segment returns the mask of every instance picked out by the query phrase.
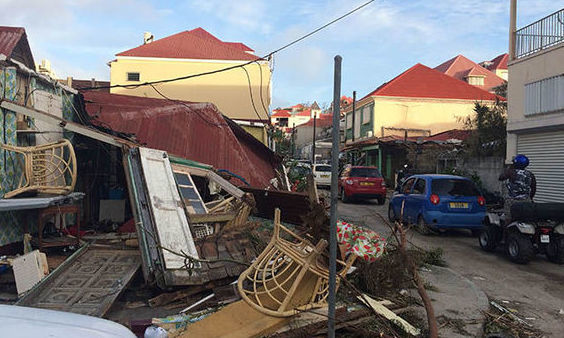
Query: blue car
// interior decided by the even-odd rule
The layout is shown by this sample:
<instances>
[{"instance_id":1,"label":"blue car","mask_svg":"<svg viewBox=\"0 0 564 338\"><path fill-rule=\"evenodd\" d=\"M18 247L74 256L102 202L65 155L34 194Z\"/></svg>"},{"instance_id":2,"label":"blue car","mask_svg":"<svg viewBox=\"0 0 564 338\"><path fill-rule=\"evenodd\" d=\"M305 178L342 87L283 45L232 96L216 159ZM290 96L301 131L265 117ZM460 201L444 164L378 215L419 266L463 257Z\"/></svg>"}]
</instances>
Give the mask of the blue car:
<instances>
[{"instance_id":1,"label":"blue car","mask_svg":"<svg viewBox=\"0 0 564 338\"><path fill-rule=\"evenodd\" d=\"M482 226L486 211L486 201L480 194L474 183L470 179L458 176L448 175L415 175L408 178L401 187L400 192L392 196L389 205L388 218L393 222L401 218L403 205L403 221L408 223L417 225L417 230L424 234L428 234L431 228L436 229L463 228L472 230L473 234L477 234Z\"/></svg>"}]
</instances>

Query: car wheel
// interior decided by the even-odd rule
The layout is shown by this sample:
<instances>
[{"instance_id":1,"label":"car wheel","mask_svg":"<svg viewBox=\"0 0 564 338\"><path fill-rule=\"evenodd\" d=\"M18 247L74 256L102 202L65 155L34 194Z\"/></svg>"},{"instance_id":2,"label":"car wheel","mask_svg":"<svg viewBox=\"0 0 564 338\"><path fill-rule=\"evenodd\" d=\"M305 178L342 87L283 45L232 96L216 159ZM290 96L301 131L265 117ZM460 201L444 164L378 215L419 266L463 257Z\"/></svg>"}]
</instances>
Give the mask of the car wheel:
<instances>
[{"instance_id":1,"label":"car wheel","mask_svg":"<svg viewBox=\"0 0 564 338\"><path fill-rule=\"evenodd\" d=\"M346 196L344 188L341 188L341 199L343 203L349 203L350 198L349 198Z\"/></svg>"},{"instance_id":2,"label":"car wheel","mask_svg":"<svg viewBox=\"0 0 564 338\"><path fill-rule=\"evenodd\" d=\"M479 243L481 248L486 251L490 252L495 251L499 240L499 233L500 233L499 229L494 226L485 226L481 231L478 237Z\"/></svg>"},{"instance_id":3,"label":"car wheel","mask_svg":"<svg viewBox=\"0 0 564 338\"><path fill-rule=\"evenodd\" d=\"M547 249L546 254L548 259L552 262L559 264L564 264L564 237L559 236L561 237L557 237L553 240L551 242L547 247Z\"/></svg>"},{"instance_id":4,"label":"car wheel","mask_svg":"<svg viewBox=\"0 0 564 338\"><path fill-rule=\"evenodd\" d=\"M388 215L389 221L393 223L396 222L396 216L391 203L389 205L388 211Z\"/></svg>"},{"instance_id":5,"label":"car wheel","mask_svg":"<svg viewBox=\"0 0 564 338\"><path fill-rule=\"evenodd\" d=\"M527 236L517 232L512 232L507 236L506 245L506 251L511 261L521 264L526 264L533 258L534 254L534 250L533 245L531 239Z\"/></svg>"},{"instance_id":6,"label":"car wheel","mask_svg":"<svg viewBox=\"0 0 564 338\"><path fill-rule=\"evenodd\" d=\"M383 205L384 204L386 199L385 200L385 196L381 196L380 198L379 196L377 200L379 205Z\"/></svg>"},{"instance_id":7,"label":"car wheel","mask_svg":"<svg viewBox=\"0 0 564 338\"><path fill-rule=\"evenodd\" d=\"M425 235L430 235L431 233L431 232L423 217L424 216L419 216L417 223L417 231L422 234Z\"/></svg>"}]
</instances>

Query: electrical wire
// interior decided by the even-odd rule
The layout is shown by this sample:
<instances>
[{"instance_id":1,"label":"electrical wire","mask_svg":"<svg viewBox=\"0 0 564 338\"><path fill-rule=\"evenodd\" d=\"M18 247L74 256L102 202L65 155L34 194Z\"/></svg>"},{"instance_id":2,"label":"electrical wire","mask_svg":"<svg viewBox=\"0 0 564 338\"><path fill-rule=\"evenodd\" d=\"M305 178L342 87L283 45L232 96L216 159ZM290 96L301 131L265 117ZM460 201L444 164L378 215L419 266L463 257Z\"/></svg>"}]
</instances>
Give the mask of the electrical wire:
<instances>
[{"instance_id":1,"label":"electrical wire","mask_svg":"<svg viewBox=\"0 0 564 338\"><path fill-rule=\"evenodd\" d=\"M257 61L256 63L259 68L260 74L260 95L261 103L265 112L266 116L269 116L268 111L268 109L267 109L263 99L263 89L262 91L263 85L263 76L262 67ZM270 80L269 78L269 82L270 84ZM267 89L268 91L268 88Z\"/></svg>"},{"instance_id":2,"label":"electrical wire","mask_svg":"<svg viewBox=\"0 0 564 338\"><path fill-rule=\"evenodd\" d=\"M95 86L82 88L82 90L111 89L109 88L121 88L132 89L150 85L172 82L182 80L219 73L246 66L260 60L267 61L272 56L309 37L335 23L347 17L365 7L376 0L370 0L342 15L335 19L304 35L269 53L263 57L260 57L254 60L250 61L244 63L211 71L187 75L179 77L167 79L151 81L133 85L126 85L118 84L106 86Z\"/></svg>"},{"instance_id":3,"label":"electrical wire","mask_svg":"<svg viewBox=\"0 0 564 338\"><path fill-rule=\"evenodd\" d=\"M264 122L257 110L255 105L252 91L252 87L250 77L248 72L246 68L244 67L242 67L246 75L248 84L250 97L252 106L254 111L258 118L263 124ZM262 84L261 87L262 89Z\"/></svg>"}]
</instances>

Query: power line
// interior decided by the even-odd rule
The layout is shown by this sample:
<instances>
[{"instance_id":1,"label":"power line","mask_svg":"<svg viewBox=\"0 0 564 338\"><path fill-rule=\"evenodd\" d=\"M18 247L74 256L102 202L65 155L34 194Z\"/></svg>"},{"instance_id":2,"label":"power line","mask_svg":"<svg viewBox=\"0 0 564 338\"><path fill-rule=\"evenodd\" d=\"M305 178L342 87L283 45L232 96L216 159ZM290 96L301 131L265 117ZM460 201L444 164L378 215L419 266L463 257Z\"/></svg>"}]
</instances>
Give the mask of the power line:
<instances>
[{"instance_id":1,"label":"power line","mask_svg":"<svg viewBox=\"0 0 564 338\"><path fill-rule=\"evenodd\" d=\"M264 123L264 122L255 106L252 90L251 82L249 74L246 68L244 67L242 67L246 75L249 89L250 98L253 109L255 113L261 122Z\"/></svg>"},{"instance_id":2,"label":"power line","mask_svg":"<svg viewBox=\"0 0 564 338\"><path fill-rule=\"evenodd\" d=\"M304 35L269 53L263 57L241 64L231 66L211 71L194 74L173 78L160 80L150 81L139 84L123 85L119 84L106 86L97 86L81 88L83 90L107 89L114 88L122 88L131 89L138 88L142 86L172 82L182 80L219 73L246 66L260 60L265 61L269 59L273 55L309 37L335 23L347 17L365 7L376 0L370 0L333 20L325 24L305 35Z\"/></svg>"}]
</instances>

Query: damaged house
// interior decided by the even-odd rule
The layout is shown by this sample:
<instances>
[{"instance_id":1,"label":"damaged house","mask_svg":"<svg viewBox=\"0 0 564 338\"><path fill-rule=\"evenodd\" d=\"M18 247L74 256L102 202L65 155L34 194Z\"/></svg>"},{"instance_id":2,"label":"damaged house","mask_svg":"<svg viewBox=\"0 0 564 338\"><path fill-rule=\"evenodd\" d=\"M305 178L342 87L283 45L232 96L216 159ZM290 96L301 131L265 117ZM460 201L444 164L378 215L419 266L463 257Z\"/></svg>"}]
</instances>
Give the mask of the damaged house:
<instances>
[{"instance_id":1,"label":"damaged house","mask_svg":"<svg viewBox=\"0 0 564 338\"><path fill-rule=\"evenodd\" d=\"M48 252L62 248L76 251L49 274L30 283L20 293L18 304L102 316L126 286L141 265L147 283L166 289L178 286L197 285L238 276L256 255L243 233L249 226L247 219L255 204L253 195L240 190L237 186L251 186L257 189L275 189L285 187L284 171L280 167L280 160L274 153L209 103L194 103L128 96L95 91L81 93L44 75L36 73L24 28L0 28L1 41L11 43L1 47L2 125L0 224L0 245L5 255L29 253L34 246ZM124 236L137 239L138 250L119 250L88 243Z\"/></svg>"}]
</instances>

